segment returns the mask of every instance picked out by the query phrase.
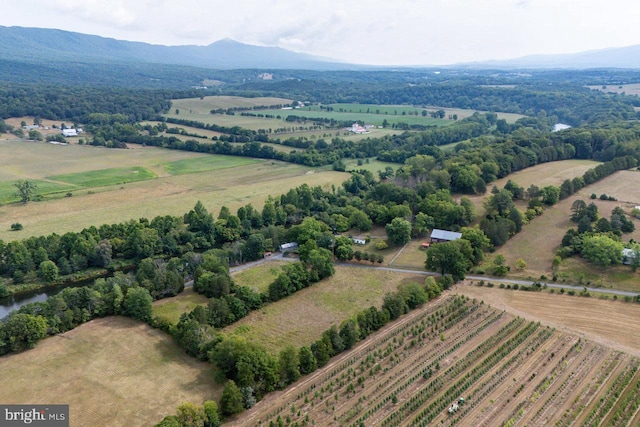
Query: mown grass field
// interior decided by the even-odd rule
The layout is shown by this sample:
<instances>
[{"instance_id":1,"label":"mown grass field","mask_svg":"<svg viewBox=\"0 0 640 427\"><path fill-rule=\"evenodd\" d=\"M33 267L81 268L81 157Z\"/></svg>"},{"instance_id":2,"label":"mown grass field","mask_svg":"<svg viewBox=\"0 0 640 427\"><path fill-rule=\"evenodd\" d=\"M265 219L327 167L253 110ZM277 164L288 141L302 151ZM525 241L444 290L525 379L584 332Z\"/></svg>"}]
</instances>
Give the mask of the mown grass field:
<instances>
[{"instance_id":1,"label":"mown grass field","mask_svg":"<svg viewBox=\"0 0 640 427\"><path fill-rule=\"evenodd\" d=\"M117 168L125 171L143 167L157 178L123 184L79 188L60 181L57 187L50 187L58 193L44 198L48 200L23 204L5 204L0 207L0 239L8 240L55 232L61 234L68 231L78 231L88 226L119 222L144 217L151 219L158 215L184 215L200 199L215 216L224 204L233 211L249 202L259 209L269 195L278 195L304 183L323 186L339 185L349 176L343 173L280 162L201 154L133 145L127 150L112 149L77 145L59 146L43 143L30 143L19 141L1 141L0 147L0 195L3 190L14 194L13 183L19 179L42 181L47 177L71 174L70 180L79 183L92 181L85 179L95 171ZM25 229L15 232L9 231L11 223L22 223ZM99 175L92 185L105 183L106 178ZM64 197L67 192L72 192L73 197Z\"/></svg>"},{"instance_id":2,"label":"mown grass field","mask_svg":"<svg viewBox=\"0 0 640 427\"><path fill-rule=\"evenodd\" d=\"M239 286L247 286L259 293L267 292L269 286L281 272L281 267L290 261L272 261L268 261L248 269L243 270L232 274L234 282Z\"/></svg>"},{"instance_id":3,"label":"mown grass field","mask_svg":"<svg viewBox=\"0 0 640 427\"><path fill-rule=\"evenodd\" d=\"M156 177L154 173L143 167L136 166L127 168L114 168L75 173L69 174L57 175L46 177L48 180L65 182L80 187L85 187L89 188L115 185L152 179Z\"/></svg>"},{"instance_id":4,"label":"mown grass field","mask_svg":"<svg viewBox=\"0 0 640 427\"><path fill-rule=\"evenodd\" d=\"M177 406L187 401L202 404L205 400L220 399L222 388L214 380L212 367L189 356L173 342L171 337L140 322L125 317L110 317L92 321L66 333L43 340L33 349L17 354L2 357L0 361L0 377L3 383L0 389L0 400L5 404L70 404L70 426L150 426L159 422L164 416L174 413Z\"/></svg>"},{"instance_id":5,"label":"mown grass field","mask_svg":"<svg viewBox=\"0 0 640 427\"><path fill-rule=\"evenodd\" d=\"M371 306L381 307L384 294L395 291L401 283L409 281L424 283L424 276L408 273L396 273L380 270L341 266L337 266L335 275L331 278L315 284L292 295L283 300L268 305L224 329L225 333L236 333L245 337L250 341L259 343L275 354L287 344L294 343L298 346L307 345L316 340L334 323L337 327L344 320Z\"/></svg>"},{"instance_id":6,"label":"mown grass field","mask_svg":"<svg viewBox=\"0 0 640 427\"><path fill-rule=\"evenodd\" d=\"M180 295L174 297L158 300L153 303L153 315L161 319L174 324L178 322L181 314L190 312L198 305L206 305L208 300L205 296L194 292L192 286L183 291Z\"/></svg>"}]
</instances>

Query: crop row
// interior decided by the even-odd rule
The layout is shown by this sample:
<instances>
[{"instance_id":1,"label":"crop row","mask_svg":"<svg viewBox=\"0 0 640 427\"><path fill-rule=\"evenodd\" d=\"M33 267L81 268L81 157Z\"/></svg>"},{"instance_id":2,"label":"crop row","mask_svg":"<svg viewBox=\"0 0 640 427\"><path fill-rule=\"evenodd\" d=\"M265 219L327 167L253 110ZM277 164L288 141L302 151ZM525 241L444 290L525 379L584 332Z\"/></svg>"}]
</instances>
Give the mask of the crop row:
<instances>
[{"instance_id":1,"label":"crop row","mask_svg":"<svg viewBox=\"0 0 640 427\"><path fill-rule=\"evenodd\" d=\"M485 397L496 389L499 385L503 383L506 378L512 375L514 370L521 366L518 362L522 361L540 345L549 339L553 335L554 330L550 328L545 328L524 348L511 357L504 363L491 375L489 380L482 383L471 393L470 393L463 409L454 416L450 418L450 424L453 425L457 423L478 403ZM489 421L497 416L494 414Z\"/></svg>"},{"instance_id":2,"label":"crop row","mask_svg":"<svg viewBox=\"0 0 640 427\"><path fill-rule=\"evenodd\" d=\"M635 384L626 394L618 406L617 411L612 415L611 424L617 427L627 425L638 409L640 405L640 380L636 377Z\"/></svg>"},{"instance_id":3,"label":"crop row","mask_svg":"<svg viewBox=\"0 0 640 427\"><path fill-rule=\"evenodd\" d=\"M417 322L427 319L434 323L440 316L454 312L463 308L468 302L465 297L456 296L452 296L438 304L428 308L420 317L413 322L407 323L396 329L393 334L390 334L379 340L375 341L369 345L354 353L352 357L342 363L329 373L324 376L320 381L327 382L340 373L362 359L366 353L371 353L373 349L379 349L390 340L397 339L399 334L412 326ZM312 385L298 396L301 397L311 392L316 386ZM471 304L478 305L475 301Z\"/></svg>"},{"instance_id":4,"label":"crop row","mask_svg":"<svg viewBox=\"0 0 640 427\"><path fill-rule=\"evenodd\" d=\"M611 409L633 377L638 369L638 364L637 360L635 360L627 366L625 370L618 375L614 382L607 391L604 397L601 398L599 404L589 414L583 425L587 426L600 425L607 414Z\"/></svg>"},{"instance_id":5,"label":"crop row","mask_svg":"<svg viewBox=\"0 0 640 427\"><path fill-rule=\"evenodd\" d=\"M378 397L378 402L368 409L353 425L359 425L365 420L382 408L398 394L418 379L430 377L433 370L437 370L437 362L447 355L459 348L462 343L471 339L480 332L503 316L503 313L492 312L477 313L477 316L467 316L472 318L465 321L464 324L469 326L473 323L478 323L477 329L469 334L468 330L462 330L458 331L455 344L441 351L439 356L433 359L434 354L438 354L437 352L440 342L436 342L434 346L427 352L422 352L418 350L413 353L413 362L406 366L403 366L402 375L397 378L391 375L375 387L379 390L385 389L390 391ZM427 367L423 368L410 378L407 378L411 372L415 372L427 363L431 364ZM451 327L465 319L461 318L457 323L448 323ZM473 312L479 306L472 306L469 312ZM350 413L348 415L350 419L354 414ZM341 416L343 422L348 420ZM461 342L456 342L462 338L465 339ZM488 317L487 318L487 314L492 314Z\"/></svg>"},{"instance_id":6,"label":"crop row","mask_svg":"<svg viewBox=\"0 0 640 427\"><path fill-rule=\"evenodd\" d=\"M577 417L582 413L585 407L587 407L591 400L596 394L600 388L608 379L621 361L622 353L618 352L613 352L609 358L600 366L596 375L581 391L572 404L571 407L564 412L561 419L556 422L555 426L560 427L572 425ZM534 422L544 415L545 408L541 408L532 420Z\"/></svg>"},{"instance_id":7,"label":"crop row","mask_svg":"<svg viewBox=\"0 0 640 427\"><path fill-rule=\"evenodd\" d=\"M468 372L459 380L416 416L411 424L423 427L428 425L431 421L464 391L476 382L496 365L506 356L518 347L538 328L539 324L535 324L528 334L519 335L515 337L509 345L504 345L485 359L482 363ZM540 343L545 341L552 335L553 331L548 328L544 328L533 341L530 346L537 347ZM519 359L524 350L509 360L501 369L504 369Z\"/></svg>"},{"instance_id":8,"label":"crop row","mask_svg":"<svg viewBox=\"0 0 640 427\"><path fill-rule=\"evenodd\" d=\"M465 343L469 341L502 317L505 313L498 313L486 319L472 332L467 332L462 334L463 339L459 341L457 336L454 345L450 346L442 351L435 357L432 355L421 353L418 357L423 361L416 367L411 367L406 370L414 372L424 364L429 364L411 377L407 379L407 375L397 380L390 386L386 387L389 391L385 396L381 397L381 401L368 410L352 424L353 427L358 426L393 399L392 397L397 395L418 379L428 379L437 368L437 366L441 360L459 348ZM514 319L502 328L496 333L509 334L525 322L521 319ZM402 385L397 384L404 380Z\"/></svg>"},{"instance_id":9,"label":"crop row","mask_svg":"<svg viewBox=\"0 0 640 427\"><path fill-rule=\"evenodd\" d=\"M352 367L356 362L361 361L360 369L364 375L363 354L368 352L364 358L369 366L379 357L381 361L388 356L390 361L395 351L401 346L404 339L401 335L406 335L408 331L414 329L416 324L426 325L425 320L431 323L454 317L460 321L482 306L475 301L469 302L469 298L461 297L451 297L445 301L446 305L433 308L410 322L403 325L391 334L367 347L359 352L323 378L321 384L326 384L319 389L316 384L312 385L296 397L300 399L315 390L314 394L310 401L305 397L305 404L310 402L313 407L315 399L322 399L317 404L323 402L335 409L335 402L328 402L334 393L338 394L343 387L352 387L351 391L344 392L349 396L354 391L352 385L349 381L352 373L354 377L357 375ZM361 374L357 384L364 387L364 378ZM348 404L348 399L343 399L340 405L342 407ZM277 410L273 415L281 412L286 409L286 405ZM380 347L386 343L389 348L383 351ZM380 365L376 364L374 370L379 371ZM349 374L345 379L345 370ZM374 369L370 369L370 376ZM341 374L340 378L336 377Z\"/></svg>"},{"instance_id":10,"label":"crop row","mask_svg":"<svg viewBox=\"0 0 640 427\"><path fill-rule=\"evenodd\" d=\"M480 378L480 374L484 375L485 370L495 365L501 359L519 345L537 329L538 325L530 322L526 327L522 328L515 336L503 344L493 353L482 361L480 365L474 368L463 377L454 387L450 388L446 394L448 396L452 389L456 389L460 382L465 382L473 377ZM394 425L400 420L407 418L408 415L418 409L430 398L444 387L446 379L446 374L437 378L413 396L396 411L391 414L383 421L382 425ZM451 375L457 374L467 368L482 355L479 351L474 350L446 371ZM481 348L489 348L486 343L493 341L493 336L479 346Z\"/></svg>"},{"instance_id":11,"label":"crop row","mask_svg":"<svg viewBox=\"0 0 640 427\"><path fill-rule=\"evenodd\" d=\"M601 363L600 360L605 354L606 350L601 346L592 347L588 354L579 359L578 358L582 349L581 339L579 340L561 360L552 373L558 379L566 368L576 365L575 361L578 360L577 365L557 387L534 416L534 419L539 419L543 414L548 417L552 416L560 407L551 403L554 402L566 402L569 394L579 386L591 371L593 366ZM536 390L539 394L543 394L542 387ZM574 351L576 352L575 356L568 361L569 358Z\"/></svg>"}]
</instances>

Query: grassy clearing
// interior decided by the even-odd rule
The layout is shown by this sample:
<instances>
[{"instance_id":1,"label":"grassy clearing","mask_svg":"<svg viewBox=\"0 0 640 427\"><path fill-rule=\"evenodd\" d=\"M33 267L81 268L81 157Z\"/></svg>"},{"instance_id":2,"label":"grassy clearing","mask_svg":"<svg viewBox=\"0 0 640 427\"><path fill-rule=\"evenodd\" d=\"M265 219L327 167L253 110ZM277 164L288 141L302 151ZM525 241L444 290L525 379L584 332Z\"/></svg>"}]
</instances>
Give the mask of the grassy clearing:
<instances>
[{"instance_id":1,"label":"grassy clearing","mask_svg":"<svg viewBox=\"0 0 640 427\"><path fill-rule=\"evenodd\" d=\"M73 197L63 197L69 189L62 186L59 198L25 204L4 205L0 207L0 239L9 240L57 232L78 231L87 226L118 222L145 217L150 219L158 215L183 215L200 199L210 211L216 214L224 204L233 211L249 202L260 208L269 195L276 196L304 183L328 188L332 185L339 185L349 176L343 173L274 161L223 157L222 163L218 163L217 156L147 147L133 146L129 151L77 145L59 146L44 144L1 141L0 146L0 182L13 192L12 184L19 179L43 180L47 176L82 174L101 169L141 167L154 173L158 178L113 186L86 188L73 191ZM165 168L167 164L172 164L178 173L188 168L200 169L221 166L225 168L186 174L170 175ZM17 232L9 232L10 224L21 222L25 228ZM190 166L189 160L194 160L194 166ZM230 167L235 161L238 166Z\"/></svg>"},{"instance_id":2,"label":"grassy clearing","mask_svg":"<svg viewBox=\"0 0 640 427\"><path fill-rule=\"evenodd\" d=\"M115 168L100 170L96 170L78 173L57 175L46 177L53 181L59 181L78 186L89 188L123 184L152 179L156 177L154 173L145 168L136 166L138 167L119 168Z\"/></svg>"},{"instance_id":3,"label":"grassy clearing","mask_svg":"<svg viewBox=\"0 0 640 427\"><path fill-rule=\"evenodd\" d=\"M411 241L391 264L392 267L397 267L417 269L423 270L425 267L426 255L426 251L421 248L422 242L429 241L428 237L424 239L417 239Z\"/></svg>"},{"instance_id":4,"label":"grassy clearing","mask_svg":"<svg viewBox=\"0 0 640 427\"><path fill-rule=\"evenodd\" d=\"M583 175L588 169L594 168L600 163L590 160L566 160L554 162L544 163L516 172L489 184L488 187L489 191L494 185L502 189L506 183L511 180L526 189L533 184L541 188L548 185L560 186L564 180ZM478 218L484 216L485 208L484 210L483 202L492 195L490 191L483 195L469 196L475 207Z\"/></svg>"},{"instance_id":5,"label":"grassy clearing","mask_svg":"<svg viewBox=\"0 0 640 427\"><path fill-rule=\"evenodd\" d=\"M621 94L624 93L627 95L640 95L640 83L635 83L633 84L616 85L604 86L600 85L586 86L593 90L596 90L607 93L617 93Z\"/></svg>"},{"instance_id":6,"label":"grassy clearing","mask_svg":"<svg viewBox=\"0 0 640 427\"><path fill-rule=\"evenodd\" d=\"M189 401L201 404L206 400L219 399L222 388L215 383L211 366L186 355L168 335L145 324L123 317L111 317L92 321L64 334L46 339L34 349L21 353L2 357L0 376L4 381L0 391L0 401L7 404L31 403L38 404L70 404L71 426L131 426L154 425L183 402Z\"/></svg>"},{"instance_id":7,"label":"grassy clearing","mask_svg":"<svg viewBox=\"0 0 640 427\"><path fill-rule=\"evenodd\" d=\"M179 295L174 297L159 300L153 303L153 315L159 318L174 324L177 323L182 313L186 313L191 311L198 305L207 305L208 300L205 296L195 293L192 288L188 288Z\"/></svg>"},{"instance_id":8,"label":"grassy clearing","mask_svg":"<svg viewBox=\"0 0 640 427\"><path fill-rule=\"evenodd\" d=\"M319 338L323 332L333 324L338 325L344 320L371 306L381 306L384 293L395 291L401 283L408 281L424 282L424 277L408 273L396 273L378 270L338 266L333 277L300 291L285 299L269 305L253 313L231 326L223 330L229 333L235 333L245 336L248 340L262 344L275 353L288 344L295 342L297 346L308 345Z\"/></svg>"},{"instance_id":9,"label":"grassy clearing","mask_svg":"<svg viewBox=\"0 0 640 427\"><path fill-rule=\"evenodd\" d=\"M363 161L361 165L358 164L358 160L354 159L347 159L344 161L346 166L346 170L359 170L363 169L372 172L376 177L378 171L384 171L386 167L391 167L394 171L399 168L399 164L380 161L373 159L369 159L369 161Z\"/></svg>"},{"instance_id":10,"label":"grassy clearing","mask_svg":"<svg viewBox=\"0 0 640 427\"><path fill-rule=\"evenodd\" d=\"M178 99L172 101L172 113L176 108L180 110L181 115L197 113L203 113L210 114L211 109L241 108L262 107L266 107L274 105L280 105L291 104L292 100L290 99L271 97L260 97L252 98L233 96L208 96L201 98Z\"/></svg>"},{"instance_id":11,"label":"grassy clearing","mask_svg":"<svg viewBox=\"0 0 640 427\"><path fill-rule=\"evenodd\" d=\"M269 286L281 272L281 266L282 266L290 262L286 261L269 261L251 268L233 274L233 281L239 286L247 286L260 293L268 291Z\"/></svg>"},{"instance_id":12,"label":"grassy clearing","mask_svg":"<svg viewBox=\"0 0 640 427\"><path fill-rule=\"evenodd\" d=\"M282 117L283 120L290 116L331 119L342 121L359 121L377 126L381 126L386 119L391 124L404 123L410 125L439 126L446 126L455 122L453 120L439 119L420 115L419 111L409 107L399 107L395 110L401 109L405 112L404 116L399 110L397 114L389 113L387 114L375 112L374 106L362 106L359 108L337 107L341 104L336 104L333 111L320 110L319 106L313 106L292 110L260 110L261 113ZM406 114L408 109L411 115ZM415 110L419 112L414 116ZM367 108L371 111L367 113Z\"/></svg>"},{"instance_id":13,"label":"grassy clearing","mask_svg":"<svg viewBox=\"0 0 640 427\"><path fill-rule=\"evenodd\" d=\"M216 170L254 164L260 162L260 160L242 157L217 155L213 156L207 156L194 159L185 159L165 164L165 171L171 175L180 175L196 173Z\"/></svg>"},{"instance_id":14,"label":"grassy clearing","mask_svg":"<svg viewBox=\"0 0 640 427\"><path fill-rule=\"evenodd\" d=\"M501 189L510 179L526 189L531 185L534 184L541 188L548 185L560 186L565 179L572 179L578 176L582 176L588 169L594 168L601 163L590 160L562 160L564 161L550 162L541 164L513 173L490 184L491 186L495 184Z\"/></svg>"}]
</instances>

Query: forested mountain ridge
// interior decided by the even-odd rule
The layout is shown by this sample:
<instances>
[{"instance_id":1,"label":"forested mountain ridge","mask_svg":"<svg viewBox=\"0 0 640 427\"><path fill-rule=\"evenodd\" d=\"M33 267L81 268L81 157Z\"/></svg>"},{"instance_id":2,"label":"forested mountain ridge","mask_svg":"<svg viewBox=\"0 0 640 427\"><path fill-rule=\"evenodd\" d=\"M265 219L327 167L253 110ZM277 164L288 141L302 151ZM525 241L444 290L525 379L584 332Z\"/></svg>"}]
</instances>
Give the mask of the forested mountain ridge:
<instances>
[{"instance_id":1,"label":"forested mountain ridge","mask_svg":"<svg viewBox=\"0 0 640 427\"><path fill-rule=\"evenodd\" d=\"M60 30L39 28L7 27L0 26L0 59L36 62L51 61L102 63L148 63L178 65L207 68L226 69L256 68L303 69L323 70L353 68L351 66L315 56L299 53L276 47L254 46L227 39L217 41L207 46L186 45L182 46L167 46L121 40Z\"/></svg>"}]
</instances>

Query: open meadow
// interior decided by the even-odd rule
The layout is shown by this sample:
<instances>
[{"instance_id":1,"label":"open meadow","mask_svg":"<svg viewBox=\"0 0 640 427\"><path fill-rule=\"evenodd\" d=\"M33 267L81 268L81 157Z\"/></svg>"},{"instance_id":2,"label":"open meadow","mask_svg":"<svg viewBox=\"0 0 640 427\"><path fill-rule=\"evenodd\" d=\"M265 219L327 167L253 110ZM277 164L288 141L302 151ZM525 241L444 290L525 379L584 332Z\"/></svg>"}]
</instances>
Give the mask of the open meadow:
<instances>
[{"instance_id":1,"label":"open meadow","mask_svg":"<svg viewBox=\"0 0 640 427\"><path fill-rule=\"evenodd\" d=\"M333 171L279 162L229 156L212 155L170 150L131 144L128 150L76 145L61 146L44 143L18 141L1 141L0 146L0 195L4 194L6 198L2 203L13 200L15 191L13 183L21 178L35 181L44 200L39 202L4 204L0 207L0 239L7 240L57 232L78 231L87 226L118 222L145 217L150 219L158 215L181 215L188 212L199 199L215 216L224 204L233 211L249 202L259 209L269 195L276 196L304 183L323 186L338 185L347 178L347 174ZM15 232L9 231L11 223L20 222L25 229Z\"/></svg>"},{"instance_id":2,"label":"open meadow","mask_svg":"<svg viewBox=\"0 0 640 427\"><path fill-rule=\"evenodd\" d=\"M587 170L594 168L601 163L597 161L573 159L539 164L510 174L487 185L489 190L495 185L501 190L509 180L514 182L526 189L533 184L541 188L548 185L560 186L567 179L572 179L578 176L582 176ZM492 195L490 191L483 195L468 196L474 204L476 211L478 217L483 216L485 211L483 205L484 201Z\"/></svg>"},{"instance_id":3,"label":"open meadow","mask_svg":"<svg viewBox=\"0 0 640 427\"><path fill-rule=\"evenodd\" d=\"M176 407L186 401L201 404L206 400L219 399L222 389L214 380L212 366L188 356L168 335L145 324L125 317L109 317L91 321L68 332L44 340L33 349L18 354L3 356L0 362L0 377L2 381L0 399L3 403L70 404L70 426L149 426L158 422L166 415L174 412Z\"/></svg>"},{"instance_id":4,"label":"open meadow","mask_svg":"<svg viewBox=\"0 0 640 427\"><path fill-rule=\"evenodd\" d=\"M640 95L640 83L631 83L633 84L613 85L592 85L587 87L593 90L596 90L607 93L614 93L630 95Z\"/></svg>"},{"instance_id":5,"label":"open meadow","mask_svg":"<svg viewBox=\"0 0 640 427\"><path fill-rule=\"evenodd\" d=\"M592 202L597 204L600 217L609 218L613 209L620 205L628 214L632 208L640 203L640 171L620 171L600 181L584 188L577 193L553 206L546 208L542 216L534 218L530 223L524 226L522 231L511 238L496 251L504 256L508 265L514 266L516 259L523 258L528 267L517 275L523 277L531 276L535 279L542 275L553 276L552 263L555 252L561 245L562 237L569 228L576 228L576 224L570 220L571 206L575 200L582 199L588 204ZM637 273L632 273L629 266L622 266L607 269L603 277L600 269L579 260L568 260L560 266L558 276L569 280L575 284L585 284L590 281L591 286L599 286L602 279L605 287L640 292L639 277ZM640 221L632 218L636 229L633 233L622 235L623 241L640 240ZM591 200L589 196L593 193L599 195L604 193L615 197L619 201L603 201L599 199ZM578 279L582 274L583 280Z\"/></svg>"},{"instance_id":6,"label":"open meadow","mask_svg":"<svg viewBox=\"0 0 640 427\"><path fill-rule=\"evenodd\" d=\"M270 351L276 353L290 343L295 343L299 346L308 345L321 337L322 333L333 325L339 326L342 321L371 306L381 307L385 293L395 292L400 284L408 282L424 283L424 276L411 273L400 273L371 269L366 269L355 266L336 266L336 272L334 276L295 293L287 298L268 305L222 330L227 333L233 333L246 337L249 341L261 343Z\"/></svg>"},{"instance_id":7,"label":"open meadow","mask_svg":"<svg viewBox=\"0 0 640 427\"><path fill-rule=\"evenodd\" d=\"M640 394L639 361L637 357L578 334L553 328L544 322L532 321L484 303L481 294L474 299L453 295L449 292L381 329L349 351L333 359L324 367L298 381L283 391L271 394L231 422L232 426L248 426L295 423L328 426L388 426L467 425L471 426L552 425L637 425L640 420L638 401ZM610 312L604 307L598 307L603 315ZM591 311L591 318L603 319Z\"/></svg>"}]
</instances>

